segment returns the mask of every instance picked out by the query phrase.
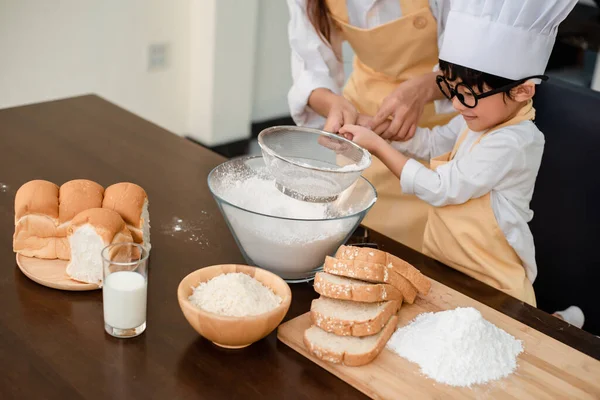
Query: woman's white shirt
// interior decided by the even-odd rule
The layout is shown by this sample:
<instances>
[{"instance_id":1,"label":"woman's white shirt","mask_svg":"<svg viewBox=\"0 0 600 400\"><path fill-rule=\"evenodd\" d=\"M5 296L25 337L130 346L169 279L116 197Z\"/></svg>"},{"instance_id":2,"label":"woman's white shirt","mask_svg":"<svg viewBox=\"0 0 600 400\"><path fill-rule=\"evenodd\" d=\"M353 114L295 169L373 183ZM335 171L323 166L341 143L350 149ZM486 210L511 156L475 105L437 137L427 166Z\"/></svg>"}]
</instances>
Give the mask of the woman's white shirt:
<instances>
[{"instance_id":1,"label":"woman's white shirt","mask_svg":"<svg viewBox=\"0 0 600 400\"><path fill-rule=\"evenodd\" d=\"M306 12L306 0L287 0L290 16L290 21L288 27L289 40L291 48L291 61L293 81L293 85L288 94L288 99L291 115L297 125L318 128L322 128L326 120L312 110L307 103L310 95L316 88L326 88L337 94L341 94L345 81L345 77L342 59L341 41L337 32L333 30L332 45L325 43L312 25ZM348 16L350 25L365 29L370 29L402 17L399 0L347 0ZM438 26L438 48L441 42L445 20L450 8L449 0L429 0L430 8ZM436 107L443 107L441 103L436 103Z\"/></svg>"}]
</instances>

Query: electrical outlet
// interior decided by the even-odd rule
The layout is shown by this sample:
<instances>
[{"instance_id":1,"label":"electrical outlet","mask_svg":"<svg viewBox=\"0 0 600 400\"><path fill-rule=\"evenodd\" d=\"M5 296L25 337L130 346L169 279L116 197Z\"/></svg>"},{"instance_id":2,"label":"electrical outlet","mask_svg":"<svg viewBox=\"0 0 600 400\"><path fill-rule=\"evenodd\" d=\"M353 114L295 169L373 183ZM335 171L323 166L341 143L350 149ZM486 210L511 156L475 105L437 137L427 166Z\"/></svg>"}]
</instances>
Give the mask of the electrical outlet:
<instances>
[{"instance_id":1,"label":"electrical outlet","mask_svg":"<svg viewBox=\"0 0 600 400\"><path fill-rule=\"evenodd\" d=\"M148 50L148 71L155 71L164 70L168 68L169 58L169 43L155 43L149 45Z\"/></svg>"}]
</instances>

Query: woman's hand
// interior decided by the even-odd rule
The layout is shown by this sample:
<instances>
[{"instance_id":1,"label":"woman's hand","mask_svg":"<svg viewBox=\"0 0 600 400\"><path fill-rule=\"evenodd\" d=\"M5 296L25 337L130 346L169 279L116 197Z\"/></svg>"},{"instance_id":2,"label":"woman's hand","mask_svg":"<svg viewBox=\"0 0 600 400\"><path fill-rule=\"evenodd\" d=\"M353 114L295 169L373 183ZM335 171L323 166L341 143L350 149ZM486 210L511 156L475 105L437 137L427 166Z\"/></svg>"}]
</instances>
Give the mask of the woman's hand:
<instances>
[{"instance_id":1,"label":"woman's hand","mask_svg":"<svg viewBox=\"0 0 600 400\"><path fill-rule=\"evenodd\" d=\"M330 108L324 128L325 131L334 133L338 133L341 127L347 124L355 124L359 116L358 112L352 103L342 96L336 96L338 97L333 103Z\"/></svg>"},{"instance_id":2,"label":"woman's hand","mask_svg":"<svg viewBox=\"0 0 600 400\"><path fill-rule=\"evenodd\" d=\"M347 139L352 141L375 155L381 147L386 144L385 140L381 138L378 134L365 127L354 125L345 125L339 130L339 134Z\"/></svg>"},{"instance_id":3,"label":"woman's hand","mask_svg":"<svg viewBox=\"0 0 600 400\"><path fill-rule=\"evenodd\" d=\"M308 100L308 104L314 111L327 118L325 125L323 130L333 133L337 133L344 124L355 124L359 115L358 112L352 103L342 96L336 94L325 88L318 88L312 92Z\"/></svg>"},{"instance_id":4,"label":"woman's hand","mask_svg":"<svg viewBox=\"0 0 600 400\"><path fill-rule=\"evenodd\" d=\"M385 98L381 106L371 122L370 128L377 132L382 132L381 137L387 140L402 141L411 139L414 135L425 106L429 102L440 97L439 90L435 81L437 73L433 72L409 80L402 83L390 94ZM386 129L382 129L381 124L390 123ZM390 117L392 117L391 122L388 122Z\"/></svg>"}]
</instances>

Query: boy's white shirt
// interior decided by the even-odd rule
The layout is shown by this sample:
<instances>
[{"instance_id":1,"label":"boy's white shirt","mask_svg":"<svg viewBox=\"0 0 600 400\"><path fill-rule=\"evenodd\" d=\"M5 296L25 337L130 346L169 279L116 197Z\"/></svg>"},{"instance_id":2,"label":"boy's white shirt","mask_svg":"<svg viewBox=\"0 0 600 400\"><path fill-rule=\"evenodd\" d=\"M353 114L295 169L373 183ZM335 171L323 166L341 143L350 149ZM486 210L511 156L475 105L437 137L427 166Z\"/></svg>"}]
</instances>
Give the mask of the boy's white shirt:
<instances>
[{"instance_id":1,"label":"boy's white shirt","mask_svg":"<svg viewBox=\"0 0 600 400\"><path fill-rule=\"evenodd\" d=\"M529 208L537 175L541 162L545 140L543 135L531 121L524 121L514 125L505 127L491 133L482 139L480 143L471 149L475 142L482 133L470 131L458 150L453 161L439 167L434 171L427 168L415 160L409 160L403 170L400 181L402 191L407 194L413 194L435 207L463 203L491 192L491 205L498 224L508 241L522 261L528 278L532 283L536 278L537 270L533 237L528 225L533 216L533 211ZM392 146L403 153L418 159L428 160L452 150L461 133L468 127L460 114L444 126L437 126L432 129L418 128L414 137L407 142L392 142Z\"/></svg>"}]
</instances>

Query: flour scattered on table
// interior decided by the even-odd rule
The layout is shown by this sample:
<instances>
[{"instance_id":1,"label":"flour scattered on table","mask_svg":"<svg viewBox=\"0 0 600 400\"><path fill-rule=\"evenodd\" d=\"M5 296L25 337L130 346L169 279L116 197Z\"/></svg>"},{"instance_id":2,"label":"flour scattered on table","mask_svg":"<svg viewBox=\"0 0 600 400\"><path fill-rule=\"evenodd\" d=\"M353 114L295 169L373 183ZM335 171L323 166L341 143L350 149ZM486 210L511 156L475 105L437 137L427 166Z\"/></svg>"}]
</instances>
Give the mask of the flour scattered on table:
<instances>
[{"instance_id":1,"label":"flour scattered on table","mask_svg":"<svg viewBox=\"0 0 600 400\"><path fill-rule=\"evenodd\" d=\"M390 350L419 365L422 373L438 382L454 386L470 386L504 378L514 372L517 366L517 356L523 351L522 342L484 319L479 311L469 307L433 313L425 313L418 315L412 323L396 331L387 345Z\"/></svg>"},{"instance_id":2,"label":"flour scattered on table","mask_svg":"<svg viewBox=\"0 0 600 400\"><path fill-rule=\"evenodd\" d=\"M192 242L201 245L208 245L208 241L205 237L202 231L203 229L204 220L191 221L182 219L182 218L176 216L172 218L170 223L161 226L161 233L178 238L186 242ZM207 212L202 210L201 215L208 216ZM210 217L205 217L203 218L207 219Z\"/></svg>"},{"instance_id":3,"label":"flour scattered on table","mask_svg":"<svg viewBox=\"0 0 600 400\"><path fill-rule=\"evenodd\" d=\"M189 298L190 302L195 306L211 313L227 316L233 316L237 317L257 315L270 311L275 308L281 303L282 299L278 296L269 288L265 286L260 282L248 275L243 273L227 273L216 277L206 282L202 283L194 289L193 293Z\"/></svg>"},{"instance_id":4,"label":"flour scattered on table","mask_svg":"<svg viewBox=\"0 0 600 400\"><path fill-rule=\"evenodd\" d=\"M10 188L9 186L5 184L0 182L0 193L6 193L8 192Z\"/></svg>"}]
</instances>

